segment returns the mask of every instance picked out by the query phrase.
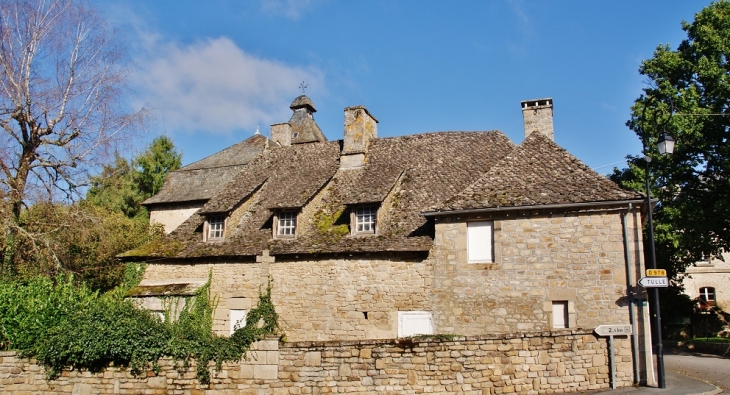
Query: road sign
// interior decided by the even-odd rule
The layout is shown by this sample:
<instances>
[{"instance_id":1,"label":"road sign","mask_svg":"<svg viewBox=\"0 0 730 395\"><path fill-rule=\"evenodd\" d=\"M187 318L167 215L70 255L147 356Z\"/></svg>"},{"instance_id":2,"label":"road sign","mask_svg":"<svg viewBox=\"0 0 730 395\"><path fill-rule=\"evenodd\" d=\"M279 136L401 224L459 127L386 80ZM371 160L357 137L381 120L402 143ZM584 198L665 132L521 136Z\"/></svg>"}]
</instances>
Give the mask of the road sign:
<instances>
[{"instance_id":1,"label":"road sign","mask_svg":"<svg viewBox=\"0 0 730 395\"><path fill-rule=\"evenodd\" d=\"M666 277L667 273L665 269L646 269L646 276L651 277Z\"/></svg>"},{"instance_id":2,"label":"road sign","mask_svg":"<svg viewBox=\"0 0 730 395\"><path fill-rule=\"evenodd\" d=\"M668 287L669 283L667 277L644 277L639 280L639 285L640 285L646 288Z\"/></svg>"},{"instance_id":3,"label":"road sign","mask_svg":"<svg viewBox=\"0 0 730 395\"><path fill-rule=\"evenodd\" d=\"M616 389L615 370L616 372L615 363L615 359L613 341L614 336L625 336L633 334L632 325L628 324L619 324L617 325L600 325L593 330L598 335L604 337L608 337L610 362L611 382L611 388Z\"/></svg>"},{"instance_id":4,"label":"road sign","mask_svg":"<svg viewBox=\"0 0 730 395\"><path fill-rule=\"evenodd\" d=\"M632 334L632 326L629 324L621 324L617 325L600 325L594 329L595 333L601 336L617 336L628 335Z\"/></svg>"}]
</instances>

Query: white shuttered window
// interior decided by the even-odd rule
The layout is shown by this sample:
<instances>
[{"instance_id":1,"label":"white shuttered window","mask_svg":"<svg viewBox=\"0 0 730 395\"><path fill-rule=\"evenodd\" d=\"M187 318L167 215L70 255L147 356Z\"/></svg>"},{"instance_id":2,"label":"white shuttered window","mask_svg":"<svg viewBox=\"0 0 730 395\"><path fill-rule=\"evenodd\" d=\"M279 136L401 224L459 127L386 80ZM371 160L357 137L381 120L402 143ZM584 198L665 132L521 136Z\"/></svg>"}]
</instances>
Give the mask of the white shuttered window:
<instances>
[{"instance_id":1,"label":"white shuttered window","mask_svg":"<svg viewBox=\"0 0 730 395\"><path fill-rule=\"evenodd\" d=\"M398 311L398 337L404 337L416 335L428 335L433 334L432 316L430 312L422 311Z\"/></svg>"},{"instance_id":2,"label":"white shuttered window","mask_svg":"<svg viewBox=\"0 0 730 395\"><path fill-rule=\"evenodd\" d=\"M493 262L493 229L494 225L493 221L476 221L472 222L467 222L467 240L468 262L472 263L485 262Z\"/></svg>"},{"instance_id":3,"label":"white shuttered window","mask_svg":"<svg viewBox=\"0 0 730 395\"><path fill-rule=\"evenodd\" d=\"M230 334L233 334L237 328L238 329L243 328L246 324L246 318L247 310L239 309L232 309L228 311L230 315L229 317L230 321Z\"/></svg>"},{"instance_id":4,"label":"white shuttered window","mask_svg":"<svg viewBox=\"0 0 730 395\"><path fill-rule=\"evenodd\" d=\"M568 301L554 301L552 304L552 312L553 328L569 328L568 305Z\"/></svg>"}]
</instances>

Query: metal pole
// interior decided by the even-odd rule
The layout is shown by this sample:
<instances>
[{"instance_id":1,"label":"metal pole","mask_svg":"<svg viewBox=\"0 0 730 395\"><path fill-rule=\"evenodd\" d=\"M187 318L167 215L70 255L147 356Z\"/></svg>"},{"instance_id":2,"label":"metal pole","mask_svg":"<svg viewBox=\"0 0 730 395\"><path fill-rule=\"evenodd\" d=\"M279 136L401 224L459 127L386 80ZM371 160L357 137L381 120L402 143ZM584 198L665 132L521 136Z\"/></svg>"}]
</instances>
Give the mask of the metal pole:
<instances>
[{"instance_id":1,"label":"metal pole","mask_svg":"<svg viewBox=\"0 0 730 395\"><path fill-rule=\"evenodd\" d=\"M624 242L624 252L626 264L627 282L627 290L629 309L629 319L632 326L632 332L631 336L634 374L634 378L633 383L636 384L640 382L639 352L638 336L636 332L637 325L634 311L635 297L635 289L633 275L635 268L631 258L628 241L629 240L628 229L628 217L632 210L632 204L629 203L626 213L622 215L622 219Z\"/></svg>"},{"instance_id":2,"label":"metal pole","mask_svg":"<svg viewBox=\"0 0 730 395\"><path fill-rule=\"evenodd\" d=\"M610 356L611 376L611 388L614 389L616 388L615 372L616 368L614 351L613 342L613 338L615 338L611 335L610 334L609 339Z\"/></svg>"},{"instance_id":3,"label":"metal pole","mask_svg":"<svg viewBox=\"0 0 730 395\"><path fill-rule=\"evenodd\" d=\"M652 288L652 303L655 315L653 321L656 333L656 338L655 347L657 355L657 375L659 388L666 388L664 371L663 350L659 296L659 292L658 288ZM650 243L649 249L651 269L657 269L655 253L654 233L653 228L649 173L649 162L651 158L647 155L645 136L644 137L644 144L646 168L646 190L647 194L649 239Z\"/></svg>"}]
</instances>

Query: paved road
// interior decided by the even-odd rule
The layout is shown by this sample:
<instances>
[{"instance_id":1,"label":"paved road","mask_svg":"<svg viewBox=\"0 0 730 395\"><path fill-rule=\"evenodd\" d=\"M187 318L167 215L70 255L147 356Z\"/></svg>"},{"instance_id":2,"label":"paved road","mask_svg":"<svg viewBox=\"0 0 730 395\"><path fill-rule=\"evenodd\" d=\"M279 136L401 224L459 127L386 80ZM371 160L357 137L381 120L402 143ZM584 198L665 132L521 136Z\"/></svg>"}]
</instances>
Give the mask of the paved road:
<instances>
[{"instance_id":1,"label":"paved road","mask_svg":"<svg viewBox=\"0 0 730 395\"><path fill-rule=\"evenodd\" d=\"M695 355L669 349L665 358L665 368L672 371L704 381L721 388L725 390L724 393L730 393L727 389L730 388L730 358L724 358L708 355Z\"/></svg>"},{"instance_id":2,"label":"paved road","mask_svg":"<svg viewBox=\"0 0 730 395\"><path fill-rule=\"evenodd\" d=\"M684 353L673 349L665 349L665 374L666 388L662 389L649 387L630 387L600 392L600 395L696 395L730 394L730 358L722 358L710 355Z\"/></svg>"}]
</instances>

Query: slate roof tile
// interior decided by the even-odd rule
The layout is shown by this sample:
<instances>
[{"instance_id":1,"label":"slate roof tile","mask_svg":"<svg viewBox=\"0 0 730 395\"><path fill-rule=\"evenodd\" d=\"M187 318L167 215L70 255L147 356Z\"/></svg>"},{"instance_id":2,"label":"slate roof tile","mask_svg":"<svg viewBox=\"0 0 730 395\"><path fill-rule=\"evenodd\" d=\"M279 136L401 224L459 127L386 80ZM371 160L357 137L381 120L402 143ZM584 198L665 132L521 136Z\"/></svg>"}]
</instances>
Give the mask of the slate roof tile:
<instances>
[{"instance_id":1,"label":"slate roof tile","mask_svg":"<svg viewBox=\"0 0 730 395\"><path fill-rule=\"evenodd\" d=\"M641 199L642 195L636 192L625 190L607 178L598 174L551 140L539 133L532 133L512 153L505 157L478 180L462 192L429 210L440 212L476 209L574 203L602 202Z\"/></svg>"},{"instance_id":2,"label":"slate roof tile","mask_svg":"<svg viewBox=\"0 0 730 395\"><path fill-rule=\"evenodd\" d=\"M159 193L146 200L143 204L148 205L153 204L207 200L214 196L218 191L242 169L244 165L256 158L265 148L267 138L259 134L255 135L245 140L201 160L188 165L170 173L163 187Z\"/></svg>"},{"instance_id":3,"label":"slate roof tile","mask_svg":"<svg viewBox=\"0 0 730 395\"><path fill-rule=\"evenodd\" d=\"M513 150L514 146L504 134L498 131L485 132L441 132L371 140L364 165L361 169L339 169L340 142L302 144L268 150L249 163L197 213L193 215L168 236L165 242L181 247L172 254L176 258L188 258L257 255L267 248L274 254L301 254L394 251L428 251L432 243L432 232L421 212L463 190ZM326 188L330 200L327 205L336 208L391 199L391 207L383 207L382 221L377 224L378 234L370 236L334 235L320 232L314 223L298 223L296 240L273 239L271 226L272 209L301 207ZM227 224L229 230L223 242L203 242L202 229L206 213L229 212L246 198L250 203L238 224ZM125 255L131 257L144 255L133 251Z\"/></svg>"}]
</instances>

